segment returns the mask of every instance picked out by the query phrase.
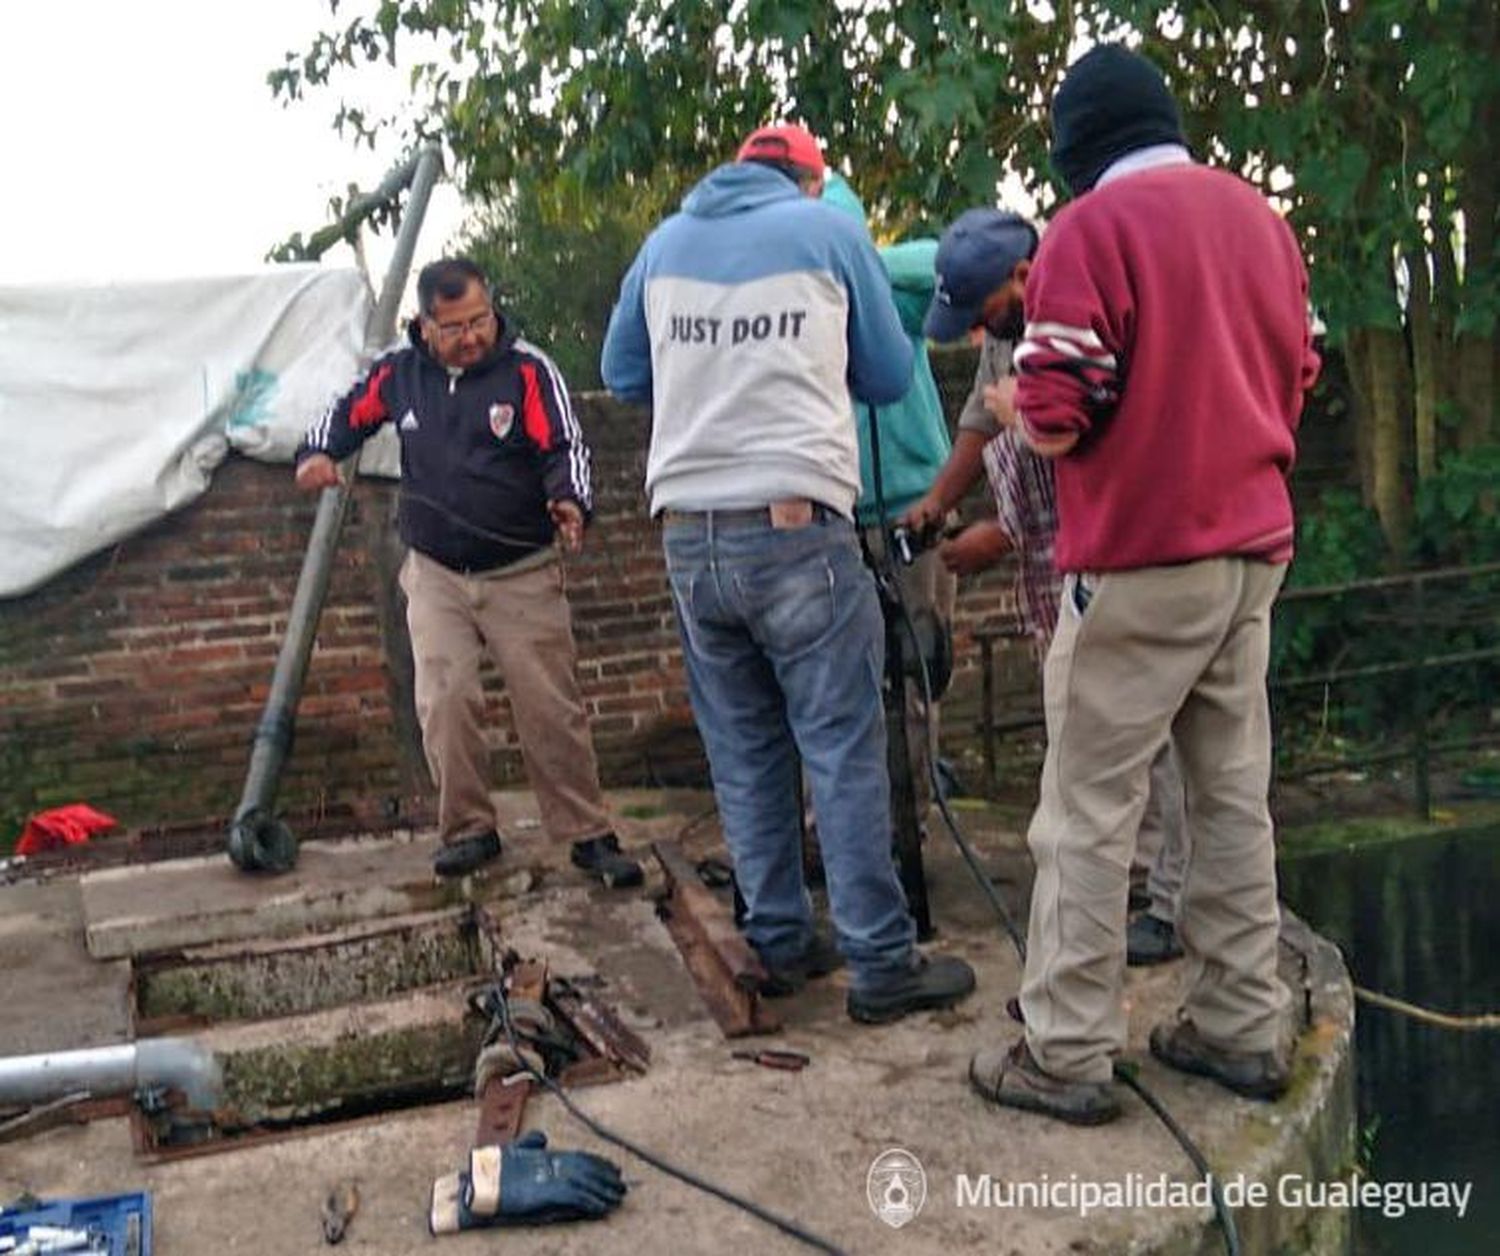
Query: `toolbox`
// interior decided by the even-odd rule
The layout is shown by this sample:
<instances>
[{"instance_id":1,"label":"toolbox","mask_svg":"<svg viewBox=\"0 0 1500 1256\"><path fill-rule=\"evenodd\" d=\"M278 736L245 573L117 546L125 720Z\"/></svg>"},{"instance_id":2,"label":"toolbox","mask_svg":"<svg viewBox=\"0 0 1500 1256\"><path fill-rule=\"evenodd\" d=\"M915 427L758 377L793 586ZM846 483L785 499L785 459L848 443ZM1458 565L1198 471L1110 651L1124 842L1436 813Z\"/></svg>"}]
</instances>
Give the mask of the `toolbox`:
<instances>
[{"instance_id":1,"label":"toolbox","mask_svg":"<svg viewBox=\"0 0 1500 1256\"><path fill-rule=\"evenodd\" d=\"M0 1211L0 1256L13 1252L66 1253L81 1256L151 1256L151 1205L149 1192L127 1194L83 1199L62 1199L18 1211Z\"/></svg>"}]
</instances>

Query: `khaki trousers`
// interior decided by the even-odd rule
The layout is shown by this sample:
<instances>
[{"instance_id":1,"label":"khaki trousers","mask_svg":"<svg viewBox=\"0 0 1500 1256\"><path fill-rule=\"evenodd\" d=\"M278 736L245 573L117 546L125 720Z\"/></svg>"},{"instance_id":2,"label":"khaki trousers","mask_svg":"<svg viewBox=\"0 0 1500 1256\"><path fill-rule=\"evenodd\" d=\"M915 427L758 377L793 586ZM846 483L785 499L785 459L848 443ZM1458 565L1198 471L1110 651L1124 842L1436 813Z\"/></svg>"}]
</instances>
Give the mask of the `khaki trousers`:
<instances>
[{"instance_id":1,"label":"khaki trousers","mask_svg":"<svg viewBox=\"0 0 1500 1256\"><path fill-rule=\"evenodd\" d=\"M613 825L603 802L587 718L575 674L575 651L561 565L556 561L476 575L458 574L413 550L402 565L399 582L407 598L407 617L415 664L415 700L428 764L439 791L439 832L444 843L499 828L489 793L489 753L482 726L484 703L479 672L485 649L506 684L529 784L538 800L543 827L556 841L577 841L611 832Z\"/></svg>"},{"instance_id":2,"label":"khaki trousers","mask_svg":"<svg viewBox=\"0 0 1500 1256\"><path fill-rule=\"evenodd\" d=\"M1269 815L1270 728L1266 689L1270 610L1286 567L1225 557L1170 567L1065 578L1061 617L1043 672L1048 741L1039 805L1027 836L1037 867L1021 1001L1029 1046L1043 1069L1063 1079L1105 1083L1127 1036L1122 998L1128 871L1146 800L1151 766L1171 736L1180 761L1192 850L1179 901L1177 928L1188 958L1188 992L1182 1008L1209 1042L1238 1051L1272 1050L1279 1044L1288 994L1276 975L1278 914L1272 827Z\"/></svg>"}]
</instances>

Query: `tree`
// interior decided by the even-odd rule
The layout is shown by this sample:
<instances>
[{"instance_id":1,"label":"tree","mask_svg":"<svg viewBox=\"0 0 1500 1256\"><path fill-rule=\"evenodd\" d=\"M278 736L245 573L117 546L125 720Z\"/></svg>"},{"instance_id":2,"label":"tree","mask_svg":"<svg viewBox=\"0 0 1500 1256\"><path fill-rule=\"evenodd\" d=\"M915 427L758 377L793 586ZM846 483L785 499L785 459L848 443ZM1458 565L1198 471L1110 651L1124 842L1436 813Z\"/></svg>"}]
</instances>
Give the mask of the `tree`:
<instances>
[{"instance_id":1,"label":"tree","mask_svg":"<svg viewBox=\"0 0 1500 1256\"><path fill-rule=\"evenodd\" d=\"M291 100L365 60L415 58L411 81L419 103L415 131L446 138L470 196L502 201L517 181L562 172L584 189L635 189L662 169L692 174L723 158L750 128L774 117L799 117L821 135L835 160L853 170L871 213L891 229L942 224L968 205L995 199L1002 175L1012 174L1045 205L1053 199L1045 158L1046 105L1079 39L1139 40L1179 93L1194 149L1250 178L1283 203L1309 257L1315 306L1348 359L1360 404L1360 467L1365 499L1377 509L1393 553L1402 553L1410 503L1410 469L1430 477L1448 448L1471 450L1495 438L1500 281L1494 234L1500 177L1488 147L1500 107L1500 18L1490 0L1018 0L978 0L940 5L918 0L384 0L270 74L273 91ZM341 107L336 124L363 139L380 131L358 108Z\"/></svg>"},{"instance_id":2,"label":"tree","mask_svg":"<svg viewBox=\"0 0 1500 1256\"><path fill-rule=\"evenodd\" d=\"M575 177L563 173L544 180L516 179L502 199L479 208L467 225L461 248L493 277L500 303L511 323L555 359L571 388L598 388L601 337L618 292L621 277L651 227L676 200L680 181L664 176L638 183L625 195L586 190Z\"/></svg>"},{"instance_id":3,"label":"tree","mask_svg":"<svg viewBox=\"0 0 1500 1256\"><path fill-rule=\"evenodd\" d=\"M748 130L776 117L797 117L812 126L836 157L856 170L868 207L902 220L946 218L949 209L991 198L1007 164L1035 185L1043 180L1041 118L1048 84L1062 70L1068 41L1062 25L998 0L939 7L915 0L854 5L808 0L386 0L339 31L326 32L268 77L276 95L292 100L368 60L414 59L410 78L419 103L413 134L443 134L456 157L466 192L479 199L505 195L516 175L564 171L591 188L629 186L663 167L700 172L731 153ZM356 139L371 141L385 125L346 104L335 124Z\"/></svg>"},{"instance_id":4,"label":"tree","mask_svg":"<svg viewBox=\"0 0 1500 1256\"><path fill-rule=\"evenodd\" d=\"M1315 305L1344 351L1362 411L1360 460L1365 499L1376 508L1393 551L1404 550L1409 514L1409 464L1423 480L1435 474L1444 445L1470 451L1494 439L1500 276L1495 247L1497 168L1487 140L1500 102L1500 29L1493 4L1426 0L1329 1L1323 4L1111 5L1117 14L1148 32L1144 47L1177 84L1190 127L1201 147L1281 199L1309 257Z\"/></svg>"}]
</instances>

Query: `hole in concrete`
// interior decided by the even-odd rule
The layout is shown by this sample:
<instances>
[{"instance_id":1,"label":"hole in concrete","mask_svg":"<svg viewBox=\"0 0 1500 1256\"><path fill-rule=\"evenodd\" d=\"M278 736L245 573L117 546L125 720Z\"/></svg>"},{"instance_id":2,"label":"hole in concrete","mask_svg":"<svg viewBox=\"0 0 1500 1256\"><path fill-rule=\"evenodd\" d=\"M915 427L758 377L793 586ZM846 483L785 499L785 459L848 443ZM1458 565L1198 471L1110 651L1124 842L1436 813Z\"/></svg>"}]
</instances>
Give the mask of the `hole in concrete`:
<instances>
[{"instance_id":1,"label":"hole in concrete","mask_svg":"<svg viewBox=\"0 0 1500 1256\"><path fill-rule=\"evenodd\" d=\"M467 912L461 909L402 918L373 926L347 928L309 940L302 938L139 957L132 964L132 1008L137 1035L148 1036L206 1025L292 1016L383 999L456 979L478 977L492 971L494 958Z\"/></svg>"},{"instance_id":2,"label":"hole in concrete","mask_svg":"<svg viewBox=\"0 0 1500 1256\"><path fill-rule=\"evenodd\" d=\"M514 997L533 1010L533 1042L565 1087L613 1081L646 1067L650 1049L592 991L587 979L548 979L546 963L499 951L498 930L486 912L479 908L432 913L305 938L142 957L133 962L132 995L137 1037L186 1032L215 1055L223 1071L224 1101L213 1114L187 1112L172 1094L144 1096L132 1115L137 1152L160 1159L187 1156L472 1096L477 1057L492 1026L493 1004L480 997L503 972Z\"/></svg>"},{"instance_id":3,"label":"hole in concrete","mask_svg":"<svg viewBox=\"0 0 1500 1256\"><path fill-rule=\"evenodd\" d=\"M147 1154L197 1153L228 1141L287 1133L465 1097L472 1092L472 1069L488 1024L469 1010L469 994L496 971L493 949L464 909L408 917L306 938L140 957L132 973L132 1007L137 1037L187 1032L214 1052L224 1070L225 1098L210 1127L166 1109L140 1114L136 1145Z\"/></svg>"}]
</instances>

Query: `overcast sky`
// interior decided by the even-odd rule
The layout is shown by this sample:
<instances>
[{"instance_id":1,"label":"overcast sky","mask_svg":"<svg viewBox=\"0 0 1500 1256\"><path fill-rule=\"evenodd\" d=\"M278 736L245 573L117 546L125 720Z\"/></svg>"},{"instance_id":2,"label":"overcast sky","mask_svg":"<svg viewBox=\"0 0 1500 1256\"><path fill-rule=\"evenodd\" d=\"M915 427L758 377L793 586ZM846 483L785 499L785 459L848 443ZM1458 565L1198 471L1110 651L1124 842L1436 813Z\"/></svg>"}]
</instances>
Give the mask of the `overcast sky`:
<instances>
[{"instance_id":1,"label":"overcast sky","mask_svg":"<svg viewBox=\"0 0 1500 1256\"><path fill-rule=\"evenodd\" d=\"M351 182L372 188L401 154L356 149L331 129L339 88L325 89L287 108L272 98L264 76L329 21L326 0L68 0L46 3L0 0L0 101L6 169L0 184L0 283L129 279L236 273L258 269L267 250L299 229L305 236L328 221L327 201ZM439 253L461 218L455 193L444 183L435 196L418 249L418 263ZM369 239L369 260L378 282L388 256L389 236ZM400 99L399 79L393 74L379 81L388 101ZM328 261L350 265L352 254L341 246Z\"/></svg>"}]
</instances>

